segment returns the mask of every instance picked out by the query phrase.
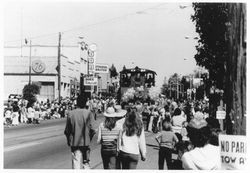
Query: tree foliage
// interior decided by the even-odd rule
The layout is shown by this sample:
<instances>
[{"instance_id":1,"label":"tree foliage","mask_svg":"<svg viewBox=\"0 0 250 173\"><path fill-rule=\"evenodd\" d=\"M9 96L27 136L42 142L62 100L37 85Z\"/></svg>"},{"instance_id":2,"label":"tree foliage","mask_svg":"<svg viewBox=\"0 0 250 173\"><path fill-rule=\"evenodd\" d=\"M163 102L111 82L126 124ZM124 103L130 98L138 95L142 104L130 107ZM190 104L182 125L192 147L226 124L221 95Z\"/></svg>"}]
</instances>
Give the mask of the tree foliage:
<instances>
[{"instance_id":1,"label":"tree foliage","mask_svg":"<svg viewBox=\"0 0 250 173\"><path fill-rule=\"evenodd\" d=\"M184 75L181 79L181 83L183 84L184 90L185 91L190 88L190 79L191 81L190 76L188 80L187 79L186 75L185 77Z\"/></svg>"},{"instance_id":2,"label":"tree foliage","mask_svg":"<svg viewBox=\"0 0 250 173\"><path fill-rule=\"evenodd\" d=\"M168 96L168 84L166 83L164 83L161 88L161 94Z\"/></svg>"},{"instance_id":3,"label":"tree foliage","mask_svg":"<svg viewBox=\"0 0 250 173\"><path fill-rule=\"evenodd\" d=\"M171 75L168 81L169 83L172 82L176 83L176 82L180 81L180 75L176 73L172 74L174 75Z\"/></svg>"},{"instance_id":4,"label":"tree foliage","mask_svg":"<svg viewBox=\"0 0 250 173\"><path fill-rule=\"evenodd\" d=\"M176 73L173 74L173 76L172 74L168 80L168 83L164 83L161 88L161 94L162 94L168 97L173 96L173 94L169 94L169 92L172 92L170 89L171 84L175 84L180 82L181 80L180 75Z\"/></svg>"},{"instance_id":5,"label":"tree foliage","mask_svg":"<svg viewBox=\"0 0 250 173\"><path fill-rule=\"evenodd\" d=\"M39 86L35 84L28 84L24 86L23 91L23 99L28 100L29 104L30 105L32 105L35 101L36 103L36 94L39 94L40 90Z\"/></svg>"},{"instance_id":6,"label":"tree foliage","mask_svg":"<svg viewBox=\"0 0 250 173\"><path fill-rule=\"evenodd\" d=\"M118 73L115 66L114 65L113 63L109 70L110 72L110 76L111 78L114 77L118 76Z\"/></svg>"},{"instance_id":7,"label":"tree foliage","mask_svg":"<svg viewBox=\"0 0 250 173\"><path fill-rule=\"evenodd\" d=\"M228 50L228 42L226 38L228 17L228 11L227 6L223 3L193 3L193 7L195 12L191 17L192 21L196 23L196 31L199 35L198 45L196 47L197 53L195 57L197 65L204 67L209 70L210 78L217 87L223 89L223 84L225 80L224 78L225 74L225 62L229 55Z\"/></svg>"}]
</instances>

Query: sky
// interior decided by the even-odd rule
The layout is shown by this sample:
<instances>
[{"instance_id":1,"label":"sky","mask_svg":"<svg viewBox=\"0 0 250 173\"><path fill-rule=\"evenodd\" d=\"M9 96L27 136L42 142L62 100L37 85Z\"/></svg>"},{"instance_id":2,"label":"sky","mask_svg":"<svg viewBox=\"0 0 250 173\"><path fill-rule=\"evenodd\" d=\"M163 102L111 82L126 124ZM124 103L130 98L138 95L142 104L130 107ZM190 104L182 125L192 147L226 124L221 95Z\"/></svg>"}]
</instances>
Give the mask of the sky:
<instances>
[{"instance_id":1,"label":"sky","mask_svg":"<svg viewBox=\"0 0 250 173\"><path fill-rule=\"evenodd\" d=\"M196 66L194 56L196 53L195 46L198 40L192 39L198 35L195 31L195 25L191 20L191 16L193 9L190 3L169 3L165 1L155 3L151 2L118 2L118 3L107 1L97 2L75 1L71 2L67 1L54 1L38 2L25 1L13 3L5 3L4 10L4 46L20 45L24 38L31 38L33 44L58 45L58 33L62 31L62 45L76 45L79 40L79 36L84 37L84 41L89 44L95 43L97 46L97 62L116 66L117 70L120 71L124 65L128 68L136 66L153 70L157 73L156 82L157 87L161 87L165 77L169 78L172 74L177 73L183 75L192 73ZM180 8L180 6L185 6L185 8Z\"/></svg>"}]
</instances>

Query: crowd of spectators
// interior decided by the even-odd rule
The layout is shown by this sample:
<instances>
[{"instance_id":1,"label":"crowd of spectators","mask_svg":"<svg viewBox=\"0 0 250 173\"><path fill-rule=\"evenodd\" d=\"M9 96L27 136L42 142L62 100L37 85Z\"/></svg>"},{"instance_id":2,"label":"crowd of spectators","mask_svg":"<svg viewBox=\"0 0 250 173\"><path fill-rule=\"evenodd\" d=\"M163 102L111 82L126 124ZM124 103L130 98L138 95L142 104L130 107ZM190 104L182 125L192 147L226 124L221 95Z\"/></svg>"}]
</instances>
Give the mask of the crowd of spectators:
<instances>
[{"instance_id":1,"label":"crowd of spectators","mask_svg":"<svg viewBox=\"0 0 250 173\"><path fill-rule=\"evenodd\" d=\"M156 139L159 144L160 149L159 152L159 169L163 169L165 160L166 160L168 169L220 169L218 138L219 133L221 133L219 121L209 114L209 102L206 100L195 101L187 100L179 100L179 101L163 98L148 103L137 102L129 107L136 110L139 114L143 123L144 130L152 133L156 133ZM172 152L178 157L172 158Z\"/></svg>"},{"instance_id":2,"label":"crowd of spectators","mask_svg":"<svg viewBox=\"0 0 250 173\"><path fill-rule=\"evenodd\" d=\"M55 119L65 118L67 116L67 112L76 108L76 99L72 98L62 99L59 104L58 100L50 101L48 98L46 102L40 101L32 102L29 103L28 101L21 98L12 98L14 99L9 99L7 104L5 104L4 109L3 122L6 127L17 126L20 124L38 124L42 121L44 120ZM114 102L114 99L111 97L107 98L101 97L93 97L95 98L88 99L87 106L94 114L96 120L98 113L101 114L100 113L104 112L109 102Z\"/></svg>"}]
</instances>

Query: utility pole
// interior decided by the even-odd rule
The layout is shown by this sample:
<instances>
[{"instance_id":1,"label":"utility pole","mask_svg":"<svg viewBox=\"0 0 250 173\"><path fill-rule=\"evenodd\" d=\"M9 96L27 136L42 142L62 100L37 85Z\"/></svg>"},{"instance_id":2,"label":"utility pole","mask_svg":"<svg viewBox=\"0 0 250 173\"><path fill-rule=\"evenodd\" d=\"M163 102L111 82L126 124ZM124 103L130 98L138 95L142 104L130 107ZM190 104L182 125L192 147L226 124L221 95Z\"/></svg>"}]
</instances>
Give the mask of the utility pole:
<instances>
[{"instance_id":1,"label":"utility pole","mask_svg":"<svg viewBox=\"0 0 250 173\"><path fill-rule=\"evenodd\" d=\"M60 104L61 99L61 34L59 31L59 35L58 50L58 99L59 97L58 101Z\"/></svg>"},{"instance_id":2,"label":"utility pole","mask_svg":"<svg viewBox=\"0 0 250 173\"><path fill-rule=\"evenodd\" d=\"M29 63L29 86L31 83L31 53L32 53L31 49L31 45L32 43L30 39L30 50Z\"/></svg>"}]
</instances>

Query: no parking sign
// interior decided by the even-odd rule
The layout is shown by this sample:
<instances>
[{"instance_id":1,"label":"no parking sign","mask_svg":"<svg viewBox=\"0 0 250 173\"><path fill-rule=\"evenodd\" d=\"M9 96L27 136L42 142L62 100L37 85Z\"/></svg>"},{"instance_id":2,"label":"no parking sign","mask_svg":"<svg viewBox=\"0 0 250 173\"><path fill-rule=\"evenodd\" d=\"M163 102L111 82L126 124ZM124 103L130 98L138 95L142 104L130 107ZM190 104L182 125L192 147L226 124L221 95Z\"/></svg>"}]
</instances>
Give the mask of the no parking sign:
<instances>
[{"instance_id":1,"label":"no parking sign","mask_svg":"<svg viewBox=\"0 0 250 173\"><path fill-rule=\"evenodd\" d=\"M230 135L219 135L219 141L221 161L221 165L222 169L245 170L246 169L247 161L247 141L246 136Z\"/></svg>"}]
</instances>

